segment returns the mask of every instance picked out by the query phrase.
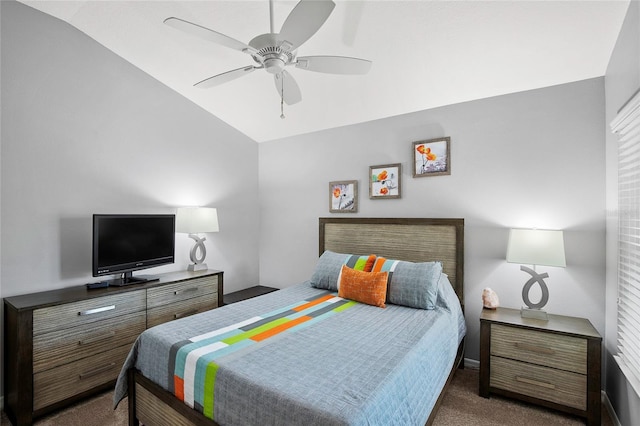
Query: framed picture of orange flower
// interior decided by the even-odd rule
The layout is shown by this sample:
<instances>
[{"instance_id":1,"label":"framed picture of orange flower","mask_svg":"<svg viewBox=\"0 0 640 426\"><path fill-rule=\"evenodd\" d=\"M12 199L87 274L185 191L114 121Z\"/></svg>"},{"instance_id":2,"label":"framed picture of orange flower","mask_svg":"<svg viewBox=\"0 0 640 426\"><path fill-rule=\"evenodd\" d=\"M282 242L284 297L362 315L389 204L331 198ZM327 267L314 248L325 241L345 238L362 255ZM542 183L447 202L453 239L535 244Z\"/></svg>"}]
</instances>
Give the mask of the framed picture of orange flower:
<instances>
[{"instance_id":1,"label":"framed picture of orange flower","mask_svg":"<svg viewBox=\"0 0 640 426\"><path fill-rule=\"evenodd\" d=\"M335 181L329 183L329 209L330 213L356 213L358 206L357 202L358 196L357 186L358 182L355 180L351 180L347 181Z\"/></svg>"},{"instance_id":2,"label":"framed picture of orange flower","mask_svg":"<svg viewBox=\"0 0 640 426\"><path fill-rule=\"evenodd\" d=\"M419 177L445 175L451 175L450 164L450 137L444 137L440 138L415 142L413 144L413 158L414 162L413 173L413 177Z\"/></svg>"},{"instance_id":3,"label":"framed picture of orange flower","mask_svg":"<svg viewBox=\"0 0 640 426\"><path fill-rule=\"evenodd\" d=\"M370 166L369 179L369 199L401 198L401 163L393 164Z\"/></svg>"}]
</instances>

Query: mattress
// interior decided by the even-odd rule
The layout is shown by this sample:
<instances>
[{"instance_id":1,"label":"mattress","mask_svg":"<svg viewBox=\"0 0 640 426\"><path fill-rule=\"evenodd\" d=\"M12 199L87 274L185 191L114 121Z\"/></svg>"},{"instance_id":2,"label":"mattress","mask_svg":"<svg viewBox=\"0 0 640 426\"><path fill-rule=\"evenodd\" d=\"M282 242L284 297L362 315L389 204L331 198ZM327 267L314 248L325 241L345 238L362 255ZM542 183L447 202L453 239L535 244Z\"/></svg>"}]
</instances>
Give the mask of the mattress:
<instances>
[{"instance_id":1,"label":"mattress","mask_svg":"<svg viewBox=\"0 0 640 426\"><path fill-rule=\"evenodd\" d=\"M146 377L183 400L186 404L222 425L366 425L381 424L424 425L453 366L458 346L466 332L464 319L457 296L443 274L435 309L425 310L389 304L383 309L339 298L336 293L315 288L307 282L262 296L154 327L141 334L133 346L118 378L114 399L114 406L126 395L127 369L135 367Z\"/></svg>"}]
</instances>

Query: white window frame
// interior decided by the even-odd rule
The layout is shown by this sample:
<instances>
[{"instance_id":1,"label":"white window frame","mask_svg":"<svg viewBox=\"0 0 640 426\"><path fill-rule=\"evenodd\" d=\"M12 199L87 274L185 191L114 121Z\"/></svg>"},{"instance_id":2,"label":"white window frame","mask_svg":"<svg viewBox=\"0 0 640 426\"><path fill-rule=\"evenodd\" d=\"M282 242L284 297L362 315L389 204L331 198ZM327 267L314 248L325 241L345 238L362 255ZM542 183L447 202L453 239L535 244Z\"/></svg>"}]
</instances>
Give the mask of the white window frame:
<instances>
[{"instance_id":1,"label":"white window frame","mask_svg":"<svg viewBox=\"0 0 640 426\"><path fill-rule=\"evenodd\" d=\"M611 124L611 130L619 136L618 149L618 295L617 352L614 357L632 387L640 396L640 92L638 92L620 111Z\"/></svg>"}]
</instances>

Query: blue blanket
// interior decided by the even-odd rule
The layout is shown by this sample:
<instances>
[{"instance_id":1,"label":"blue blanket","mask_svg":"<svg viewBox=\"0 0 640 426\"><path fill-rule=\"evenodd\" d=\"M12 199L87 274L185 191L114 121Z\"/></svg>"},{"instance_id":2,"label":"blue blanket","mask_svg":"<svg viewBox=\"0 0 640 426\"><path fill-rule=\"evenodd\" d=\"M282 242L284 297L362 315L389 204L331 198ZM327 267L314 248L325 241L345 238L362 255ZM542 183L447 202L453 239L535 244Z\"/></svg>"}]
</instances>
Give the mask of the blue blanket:
<instances>
[{"instance_id":1,"label":"blue blanket","mask_svg":"<svg viewBox=\"0 0 640 426\"><path fill-rule=\"evenodd\" d=\"M203 391L192 391L185 402L223 425L364 425L381 424L424 425L452 367L458 345L466 330L458 299L448 283L441 283L436 310L421 310L389 304L385 309L349 302L349 309L340 309L337 315L322 315L322 320L305 321L304 326L297 324L283 333L268 333L269 338L252 340L249 344L215 357L215 387L207 385L206 374L191 376L190 380L202 389L208 389L214 401L209 410L203 402ZM304 283L283 290L149 329L138 338L127 359L117 383L114 398L116 404L124 397L126 390L126 369L136 367L147 377L167 390L175 392L176 349L197 341L244 327L272 312L285 311L305 300L313 300L328 293Z\"/></svg>"}]
</instances>

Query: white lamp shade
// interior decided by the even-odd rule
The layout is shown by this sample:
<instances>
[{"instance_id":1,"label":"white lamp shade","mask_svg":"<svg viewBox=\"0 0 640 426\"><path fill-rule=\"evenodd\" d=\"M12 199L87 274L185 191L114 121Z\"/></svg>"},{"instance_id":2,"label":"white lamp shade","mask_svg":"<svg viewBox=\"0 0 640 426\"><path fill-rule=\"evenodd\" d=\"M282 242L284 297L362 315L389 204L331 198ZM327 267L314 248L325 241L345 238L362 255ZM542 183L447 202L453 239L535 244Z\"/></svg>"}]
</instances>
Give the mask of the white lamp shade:
<instances>
[{"instance_id":1,"label":"white lamp shade","mask_svg":"<svg viewBox=\"0 0 640 426\"><path fill-rule=\"evenodd\" d=\"M509 237L506 260L511 263L562 267L566 267L563 232L555 230L519 229L511 229Z\"/></svg>"},{"instance_id":2,"label":"white lamp shade","mask_svg":"<svg viewBox=\"0 0 640 426\"><path fill-rule=\"evenodd\" d=\"M185 207L177 209L176 218L176 232L183 233L192 234L214 232L219 232L219 226L217 212L216 208Z\"/></svg>"}]
</instances>

